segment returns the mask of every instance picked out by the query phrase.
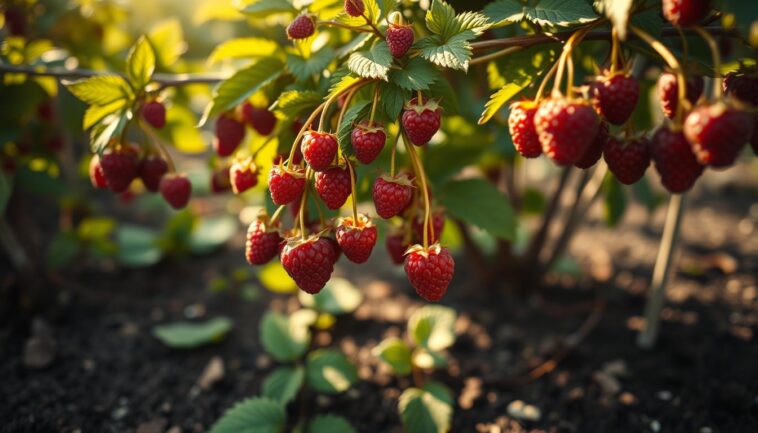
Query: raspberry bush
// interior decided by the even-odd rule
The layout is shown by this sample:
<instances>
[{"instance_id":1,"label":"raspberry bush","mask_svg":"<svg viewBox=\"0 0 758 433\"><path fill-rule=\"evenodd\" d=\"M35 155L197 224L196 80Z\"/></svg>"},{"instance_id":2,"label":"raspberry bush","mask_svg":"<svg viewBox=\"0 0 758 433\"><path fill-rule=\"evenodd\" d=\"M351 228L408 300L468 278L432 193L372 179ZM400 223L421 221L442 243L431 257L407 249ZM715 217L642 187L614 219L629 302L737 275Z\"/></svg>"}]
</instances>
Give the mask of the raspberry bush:
<instances>
[{"instance_id":1,"label":"raspberry bush","mask_svg":"<svg viewBox=\"0 0 758 433\"><path fill-rule=\"evenodd\" d=\"M356 379L343 354L310 350L310 330L320 325L319 294L333 289L332 273L341 258L360 265L381 254L401 267L421 300L440 303L456 286L456 250L462 246L482 285L511 286L527 294L562 256L591 205L602 197L609 225L620 221L630 195L653 208L665 192L672 195L666 230L652 286L652 298L661 297L681 215L683 195L712 169L727 170L758 147L758 115L755 8L737 1L675 0L666 1L497 0L476 11L464 2L433 0L427 5L392 0L242 1L237 12L247 18L246 35L222 42L202 61L182 60L183 45L174 22L139 37L130 48L104 54L83 50L74 38L46 38L45 29L31 25L39 15L56 13L30 0L5 5L1 63L3 99L22 98L24 103L2 114L0 211L14 192L40 173L59 181L61 169L81 174L93 188L116 194L123 203L153 192L176 211L161 235L135 246L131 231L110 242L112 226L93 239L68 226L51 256L71 260L84 250L143 264L208 246L190 235L197 227L192 195L212 193L256 210L246 217L246 260L257 269L279 265L303 292L298 298L306 308L288 317L271 313L262 319L262 333L287 330L286 347L264 335L264 346L282 366L272 376L262 398L245 402L219 421L213 432L229 432L244 409L262 411L270 422L284 424L284 410L307 381L314 389L342 392ZM447 431L452 410L450 392L436 381L424 382L422 372L433 370L452 341L435 348L418 329L423 320L455 321L455 313L438 306L421 309L408 328L415 346L387 339L374 352L400 376L412 373L415 383L399 399L400 418L411 432ZM539 165L555 176L558 185L549 193L516 182L517 174ZM188 154L204 161L208 175L202 184L191 175ZM325 362L349 377L335 383L318 375ZM99 35L107 23L95 21L83 29ZM345 420L316 418L310 424L341 425ZM79 106L82 112L62 113L65 103ZM30 258L15 253L17 265L27 267ZM63 127L63 116L75 118L76 127ZM75 16L84 17L83 6L71 6ZM74 144L87 143L86 157ZM649 330L641 344L655 339ZM536 224L522 224L536 213Z\"/></svg>"}]
</instances>

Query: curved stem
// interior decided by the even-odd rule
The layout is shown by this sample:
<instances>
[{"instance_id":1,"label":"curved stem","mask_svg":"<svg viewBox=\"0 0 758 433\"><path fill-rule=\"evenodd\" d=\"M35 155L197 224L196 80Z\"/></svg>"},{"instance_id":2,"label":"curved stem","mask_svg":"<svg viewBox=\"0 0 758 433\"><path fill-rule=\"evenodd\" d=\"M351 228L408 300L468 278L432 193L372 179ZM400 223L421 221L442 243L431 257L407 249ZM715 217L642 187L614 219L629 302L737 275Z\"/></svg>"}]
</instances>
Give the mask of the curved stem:
<instances>
[{"instance_id":1,"label":"curved stem","mask_svg":"<svg viewBox=\"0 0 758 433\"><path fill-rule=\"evenodd\" d=\"M280 205L269 220L269 224L272 225L276 222L281 215L283 211L286 207L286 205Z\"/></svg>"},{"instance_id":2,"label":"curved stem","mask_svg":"<svg viewBox=\"0 0 758 433\"><path fill-rule=\"evenodd\" d=\"M349 105L358 89L352 89L347 95L345 99L345 101L342 108L341 109L337 122L337 131L339 131L345 114Z\"/></svg>"},{"instance_id":3,"label":"curved stem","mask_svg":"<svg viewBox=\"0 0 758 433\"><path fill-rule=\"evenodd\" d=\"M431 217L429 193L426 177L424 170L414 146L404 133L404 142L415 171L417 179L420 181L424 200L424 205L425 209L424 213L423 234L423 246L425 250L428 248L429 240L430 221ZM433 238L435 235L433 232L432 234Z\"/></svg>"},{"instance_id":4,"label":"curved stem","mask_svg":"<svg viewBox=\"0 0 758 433\"><path fill-rule=\"evenodd\" d=\"M559 65L560 58L554 62L552 67L547 73L543 79L536 93L535 102L539 102L542 98L545 89L549 80L555 75Z\"/></svg>"},{"instance_id":5,"label":"curved stem","mask_svg":"<svg viewBox=\"0 0 758 433\"><path fill-rule=\"evenodd\" d=\"M350 161L346 159L346 164L349 171L350 178L351 184L351 196L354 224L358 224L357 199L357 193L355 184L356 176L353 165Z\"/></svg>"},{"instance_id":6,"label":"curved stem","mask_svg":"<svg viewBox=\"0 0 758 433\"><path fill-rule=\"evenodd\" d=\"M273 141L274 136L272 133L270 136L266 138L266 139L252 154L252 158L255 159L258 154L270 143Z\"/></svg>"},{"instance_id":7,"label":"curved stem","mask_svg":"<svg viewBox=\"0 0 758 433\"><path fill-rule=\"evenodd\" d=\"M695 26L694 30L705 40L708 45L712 55L715 76L714 77L714 81L712 87L712 93L714 98L717 99L722 96L721 73L721 57L719 47L716 41L706 30L699 26Z\"/></svg>"},{"instance_id":8,"label":"curved stem","mask_svg":"<svg viewBox=\"0 0 758 433\"><path fill-rule=\"evenodd\" d=\"M335 21L331 20L321 21L317 23L319 26L336 27L342 28L353 31L358 32L371 33L375 33L374 29L369 28L359 27L352 26Z\"/></svg>"},{"instance_id":9,"label":"curved stem","mask_svg":"<svg viewBox=\"0 0 758 433\"><path fill-rule=\"evenodd\" d=\"M368 125L370 129L373 125L376 110L378 99L379 101L379 84L378 82L375 86L375 87L372 100L372 104L370 114L369 123Z\"/></svg>"},{"instance_id":10,"label":"curved stem","mask_svg":"<svg viewBox=\"0 0 758 433\"><path fill-rule=\"evenodd\" d=\"M488 62L488 61L511 54L524 48L515 46L513 47L508 47L498 51L489 54L474 58L469 61L469 65L474 65Z\"/></svg>"},{"instance_id":11,"label":"curved stem","mask_svg":"<svg viewBox=\"0 0 758 433\"><path fill-rule=\"evenodd\" d=\"M612 43L611 54L611 65L610 70L612 76L615 72L618 64L619 54L619 47L618 34L615 26L612 30L612 40L611 45Z\"/></svg>"},{"instance_id":12,"label":"curved stem","mask_svg":"<svg viewBox=\"0 0 758 433\"><path fill-rule=\"evenodd\" d=\"M396 158L396 152L398 143L401 133L400 131L402 127L399 119L398 126L399 130L396 136L396 138L392 146L391 155L390 176L393 177L395 176Z\"/></svg>"},{"instance_id":13,"label":"curved stem","mask_svg":"<svg viewBox=\"0 0 758 433\"><path fill-rule=\"evenodd\" d=\"M301 239L306 240L305 217L305 209L309 187L306 186L303 191L301 198L299 212L299 223L301 234ZM312 173L311 169L307 167L305 178L306 184L308 184Z\"/></svg>"}]
</instances>

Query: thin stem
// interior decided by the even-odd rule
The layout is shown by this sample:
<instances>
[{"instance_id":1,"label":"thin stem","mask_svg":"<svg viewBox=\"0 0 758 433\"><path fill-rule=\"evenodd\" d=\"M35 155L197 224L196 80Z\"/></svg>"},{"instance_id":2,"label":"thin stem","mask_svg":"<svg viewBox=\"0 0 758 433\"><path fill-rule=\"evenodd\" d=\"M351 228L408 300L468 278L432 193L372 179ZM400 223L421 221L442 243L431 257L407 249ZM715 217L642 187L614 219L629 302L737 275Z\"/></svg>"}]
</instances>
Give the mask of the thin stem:
<instances>
[{"instance_id":1,"label":"thin stem","mask_svg":"<svg viewBox=\"0 0 758 433\"><path fill-rule=\"evenodd\" d=\"M694 30L705 40L708 45L712 55L715 76L714 77L714 81L712 87L712 91L714 99L718 99L722 96L721 73L721 57L719 47L716 41L706 30L699 26L695 26Z\"/></svg>"},{"instance_id":2,"label":"thin stem","mask_svg":"<svg viewBox=\"0 0 758 433\"><path fill-rule=\"evenodd\" d=\"M497 58L505 56L521 50L524 48L515 46L513 47L508 47L498 51L489 54L474 58L469 62L470 65L474 65L488 62Z\"/></svg>"},{"instance_id":3,"label":"thin stem","mask_svg":"<svg viewBox=\"0 0 758 433\"><path fill-rule=\"evenodd\" d=\"M320 197L316 194L314 186L309 183L308 185L313 195L313 200L316 206L316 209L319 217L320 225L322 229L325 227L325 219L323 209L321 205Z\"/></svg>"},{"instance_id":4,"label":"thin stem","mask_svg":"<svg viewBox=\"0 0 758 433\"><path fill-rule=\"evenodd\" d=\"M417 90L417 101L419 105L423 105L423 96L421 90Z\"/></svg>"},{"instance_id":5,"label":"thin stem","mask_svg":"<svg viewBox=\"0 0 758 433\"><path fill-rule=\"evenodd\" d=\"M345 114L349 105L358 89L352 89L347 95L345 99L345 101L341 109L337 122L337 131L339 131Z\"/></svg>"},{"instance_id":6,"label":"thin stem","mask_svg":"<svg viewBox=\"0 0 758 433\"><path fill-rule=\"evenodd\" d=\"M369 83L371 81L363 80L359 80L339 92L337 92L329 98L322 104L321 117L319 123L319 132L322 132L326 121L326 116L328 113L330 105L338 98L343 94L350 90L357 89Z\"/></svg>"},{"instance_id":7,"label":"thin stem","mask_svg":"<svg viewBox=\"0 0 758 433\"><path fill-rule=\"evenodd\" d=\"M675 194L671 196L660 247L654 268L650 291L650 297L645 307L645 327L638 336L637 343L640 348L651 348L656 342L660 325L660 313L665 300L665 291L671 268L671 262L679 236L679 232L684 206L684 196L680 194Z\"/></svg>"},{"instance_id":8,"label":"thin stem","mask_svg":"<svg viewBox=\"0 0 758 433\"><path fill-rule=\"evenodd\" d=\"M414 147L414 146L404 133L404 142L410 158L415 170L417 179L420 181L424 200L425 211L424 212L423 235L423 244L425 251L428 247L429 243L428 235L429 236L431 214L430 207L429 191L427 185L425 172ZM433 238L435 235L433 232L432 234Z\"/></svg>"},{"instance_id":9,"label":"thin stem","mask_svg":"<svg viewBox=\"0 0 758 433\"><path fill-rule=\"evenodd\" d=\"M613 27L612 32L612 38L611 61L611 67L610 69L611 75L615 73L618 64L619 54L619 46L618 35L616 27Z\"/></svg>"},{"instance_id":10,"label":"thin stem","mask_svg":"<svg viewBox=\"0 0 758 433\"><path fill-rule=\"evenodd\" d=\"M396 160L396 152L399 139L401 134L400 130L402 127L399 119L398 124L399 130L397 134L391 150L391 159L390 172L390 176L393 177L395 176Z\"/></svg>"},{"instance_id":11,"label":"thin stem","mask_svg":"<svg viewBox=\"0 0 758 433\"><path fill-rule=\"evenodd\" d=\"M535 102L539 102L543 95L545 89L548 82L555 74L558 68L560 62L560 58L553 63L551 68L545 76L542 81L539 87L535 98Z\"/></svg>"},{"instance_id":12,"label":"thin stem","mask_svg":"<svg viewBox=\"0 0 758 433\"><path fill-rule=\"evenodd\" d=\"M574 86L574 61L570 53L567 58L567 85L566 94L569 99L573 98Z\"/></svg>"},{"instance_id":13,"label":"thin stem","mask_svg":"<svg viewBox=\"0 0 758 433\"><path fill-rule=\"evenodd\" d=\"M566 66L567 59L570 59L571 53L575 44L579 43L582 40L589 30L593 27L589 26L575 31L567 41L563 48L561 56L559 60L559 64L556 77L553 84L553 92L555 93L559 92L560 86L562 80L564 69ZM569 80L573 80L573 62L571 66L572 71ZM570 90L573 85L573 82L569 81L568 85ZM570 93L570 91L566 93Z\"/></svg>"},{"instance_id":14,"label":"thin stem","mask_svg":"<svg viewBox=\"0 0 758 433\"><path fill-rule=\"evenodd\" d=\"M167 150L163 141L161 137L160 137L154 132L150 126L144 124L141 118L138 117L139 129L144 132L152 139L155 144L155 147L166 162L171 173L175 172L175 165L173 160L170 154Z\"/></svg>"},{"instance_id":15,"label":"thin stem","mask_svg":"<svg viewBox=\"0 0 758 433\"><path fill-rule=\"evenodd\" d=\"M328 20L326 21L320 21L316 24L320 25L318 26L336 27L342 28L357 32L371 33L375 33L374 29L369 28L359 27L352 26L335 21Z\"/></svg>"},{"instance_id":16,"label":"thin stem","mask_svg":"<svg viewBox=\"0 0 758 433\"><path fill-rule=\"evenodd\" d=\"M373 94L372 105L370 113L369 124L368 123L369 128L373 127L373 124L377 105L379 98L379 84L378 82L375 86L374 92Z\"/></svg>"},{"instance_id":17,"label":"thin stem","mask_svg":"<svg viewBox=\"0 0 758 433\"><path fill-rule=\"evenodd\" d=\"M563 192L568 182L570 175L573 170L573 166L569 166L564 168L560 178L559 183L543 216L542 224L532 239L528 249L524 254L525 261L528 267L533 268L536 264L546 239L551 223L557 212Z\"/></svg>"},{"instance_id":18,"label":"thin stem","mask_svg":"<svg viewBox=\"0 0 758 433\"><path fill-rule=\"evenodd\" d=\"M269 224L272 225L276 222L281 215L283 211L286 207L286 205L280 205L269 220Z\"/></svg>"},{"instance_id":19,"label":"thin stem","mask_svg":"<svg viewBox=\"0 0 758 433\"><path fill-rule=\"evenodd\" d=\"M272 142L274 137L275 137L273 133L270 136L266 138L262 144L252 153L252 158L255 159L258 154L271 142Z\"/></svg>"},{"instance_id":20,"label":"thin stem","mask_svg":"<svg viewBox=\"0 0 758 433\"><path fill-rule=\"evenodd\" d=\"M301 239L306 240L305 217L305 209L307 198L309 188L305 187L302 193L300 204L299 213L299 223L301 234ZM309 183L309 180L312 173L310 167L306 169L305 181L306 179L306 184Z\"/></svg>"},{"instance_id":21,"label":"thin stem","mask_svg":"<svg viewBox=\"0 0 758 433\"><path fill-rule=\"evenodd\" d=\"M358 224L357 199L357 194L355 182L356 178L355 172L351 162L346 158L346 164L349 171L350 178L351 184L351 197L353 214L353 218L354 224Z\"/></svg>"}]
</instances>

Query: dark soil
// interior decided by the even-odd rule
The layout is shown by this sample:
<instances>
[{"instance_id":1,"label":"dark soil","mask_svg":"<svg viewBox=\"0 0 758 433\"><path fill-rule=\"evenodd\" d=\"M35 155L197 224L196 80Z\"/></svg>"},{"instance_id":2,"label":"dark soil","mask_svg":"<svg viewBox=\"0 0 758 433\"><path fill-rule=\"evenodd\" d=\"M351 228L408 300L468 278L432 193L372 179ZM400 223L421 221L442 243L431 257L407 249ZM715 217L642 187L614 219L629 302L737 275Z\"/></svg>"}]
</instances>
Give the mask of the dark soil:
<instances>
[{"instance_id":1,"label":"dark soil","mask_svg":"<svg viewBox=\"0 0 758 433\"><path fill-rule=\"evenodd\" d=\"M600 219L602 209L597 209L570 248L587 271L583 277L547 274L548 289L540 296L522 299L477 286L475 274L460 253L457 276L444 302L459 311L458 336L448 368L434 376L455 390L457 397L452 432L758 432L758 347L754 335L758 328L758 213L754 193L734 200L719 199L724 189L695 200L686 218L678 270L671 283L660 338L654 350L640 350L635 343L665 211L663 207L649 217L643 209L634 206L619 227L609 230ZM142 432L203 432L237 400L258 394L264 376L276 366L258 343L258 321L269 304L282 311L294 306L283 296L269 295L244 303L230 293L209 293L208 280L244 265L239 238L225 252L180 262L166 262L148 270L74 269L62 273L54 286L60 306L40 319L47 323L57 344L56 359L44 370L24 367L22 354L34 320L19 314L0 318L0 432L135 432L141 425ZM397 396L408 383L390 378L369 352L385 336L403 333L408 315L421 304L398 269L391 268L380 253L369 269L386 269L366 277L365 270L342 262L338 272L349 277L366 293L366 299L354 316L339 318L333 335L318 334L317 344L340 346L359 366L361 381L349 391L336 397L311 397L306 408L310 414L330 412L346 416L360 432L402 432L397 413ZM186 306L203 305L207 318L224 314L235 320L234 330L220 343L190 351L167 349L150 334L154 325L184 318ZM559 361L555 370L535 380L526 380L528 371L554 356L591 313L587 306L598 298L605 302L602 318L591 334ZM195 383L213 356L222 358L227 374L208 391L201 390ZM541 410L539 422L518 421L508 416L507 405L519 399Z\"/></svg>"}]
</instances>

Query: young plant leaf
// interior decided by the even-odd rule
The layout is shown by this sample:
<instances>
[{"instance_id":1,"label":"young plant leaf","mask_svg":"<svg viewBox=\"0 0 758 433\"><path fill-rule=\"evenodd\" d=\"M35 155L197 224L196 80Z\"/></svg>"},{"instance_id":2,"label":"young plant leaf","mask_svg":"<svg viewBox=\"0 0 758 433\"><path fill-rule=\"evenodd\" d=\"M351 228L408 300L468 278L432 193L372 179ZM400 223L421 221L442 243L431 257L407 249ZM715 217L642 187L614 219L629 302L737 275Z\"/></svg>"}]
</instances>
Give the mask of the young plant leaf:
<instances>
[{"instance_id":1,"label":"young plant leaf","mask_svg":"<svg viewBox=\"0 0 758 433\"><path fill-rule=\"evenodd\" d=\"M426 305L418 310L409 318L408 325L408 331L411 338L417 345L427 348L433 351L440 351L452 346L455 340L454 326L456 318L456 313L452 308L436 305Z\"/></svg>"},{"instance_id":2,"label":"young plant leaf","mask_svg":"<svg viewBox=\"0 0 758 433\"><path fill-rule=\"evenodd\" d=\"M127 59L127 74L134 89L142 89L145 85L149 83L155 70L156 62L156 58L154 50L150 42L145 36L141 36L129 52Z\"/></svg>"},{"instance_id":3,"label":"young plant leaf","mask_svg":"<svg viewBox=\"0 0 758 433\"><path fill-rule=\"evenodd\" d=\"M308 347L311 336L308 327L299 326L291 321L287 316L273 312L267 312L263 317L261 321L260 332L260 339L264 349L278 361L283 362L288 362L296 360L304 354Z\"/></svg>"},{"instance_id":4,"label":"young plant leaf","mask_svg":"<svg viewBox=\"0 0 758 433\"><path fill-rule=\"evenodd\" d=\"M380 41L370 49L352 53L348 59L347 65L350 71L359 76L365 78L380 79L386 81L388 80L388 71L393 59L386 42Z\"/></svg>"},{"instance_id":5,"label":"young plant leaf","mask_svg":"<svg viewBox=\"0 0 758 433\"><path fill-rule=\"evenodd\" d=\"M306 375L309 385L318 392L333 394L344 392L357 380L357 372L355 366L349 361L345 355L340 352L333 349L319 349L308 354L306 365Z\"/></svg>"},{"instance_id":6,"label":"young plant leaf","mask_svg":"<svg viewBox=\"0 0 758 433\"><path fill-rule=\"evenodd\" d=\"M285 0L256 0L251 2L243 2L247 5L241 9L241 12L255 18L263 18L275 14L288 13L295 14L297 11L291 1Z\"/></svg>"},{"instance_id":7,"label":"young plant leaf","mask_svg":"<svg viewBox=\"0 0 758 433\"><path fill-rule=\"evenodd\" d=\"M143 267L150 266L160 261L163 254L157 243L158 236L156 232L149 228L141 226L128 224L120 224L116 229L117 259L120 264L129 267Z\"/></svg>"},{"instance_id":8,"label":"young plant leaf","mask_svg":"<svg viewBox=\"0 0 758 433\"><path fill-rule=\"evenodd\" d=\"M320 75L329 65L335 56L334 50L328 47L324 47L316 53L312 53L308 58L304 58L298 55L292 54L287 54L287 68L295 77L299 81L305 81L314 76Z\"/></svg>"},{"instance_id":9,"label":"young plant leaf","mask_svg":"<svg viewBox=\"0 0 758 433\"><path fill-rule=\"evenodd\" d=\"M190 247L193 253L200 254L204 254L212 251L220 247L230 239L234 235L238 228L238 224L234 218L228 215L214 218L202 218L193 228L189 241Z\"/></svg>"},{"instance_id":10,"label":"young plant leaf","mask_svg":"<svg viewBox=\"0 0 758 433\"><path fill-rule=\"evenodd\" d=\"M359 306L363 299L362 293L348 280L341 278L332 278L318 294L312 295L306 293L302 291L298 294L298 298L303 306L310 308L322 313L327 313L337 315L351 313Z\"/></svg>"},{"instance_id":11,"label":"young plant leaf","mask_svg":"<svg viewBox=\"0 0 758 433\"><path fill-rule=\"evenodd\" d=\"M259 398L257 397L244 400L225 412L223 416L211 427L209 433L281 433L286 423L286 413L283 405L277 401L267 398Z\"/></svg>"},{"instance_id":12,"label":"young plant leaf","mask_svg":"<svg viewBox=\"0 0 758 433\"><path fill-rule=\"evenodd\" d=\"M437 69L432 66L429 62L419 57L414 57L400 70L393 70L390 72L389 81L404 89L412 91L419 90L428 90L430 85L434 82L440 80L440 75Z\"/></svg>"},{"instance_id":13,"label":"young plant leaf","mask_svg":"<svg viewBox=\"0 0 758 433\"><path fill-rule=\"evenodd\" d=\"M488 232L494 236L504 239L512 240L515 235L515 230L518 223L508 198L501 193L490 183L482 179L468 179L451 181L445 185L440 193L440 200L451 215Z\"/></svg>"},{"instance_id":14,"label":"young plant leaf","mask_svg":"<svg viewBox=\"0 0 758 433\"><path fill-rule=\"evenodd\" d=\"M265 38L247 37L241 38L229 39L216 46L209 56L207 61L209 65L213 65L227 59L248 58L255 58L271 56L280 48L274 41Z\"/></svg>"},{"instance_id":15,"label":"young plant leaf","mask_svg":"<svg viewBox=\"0 0 758 433\"><path fill-rule=\"evenodd\" d=\"M393 83L386 83L382 82L380 85L380 93L381 97L379 103L386 117L393 120L398 118L406 101L408 92Z\"/></svg>"},{"instance_id":16,"label":"young plant leaf","mask_svg":"<svg viewBox=\"0 0 758 433\"><path fill-rule=\"evenodd\" d=\"M282 92L272 107L275 115L282 120L286 120L294 118L302 113L313 109L319 105L323 99L322 95L314 91L307 91L291 90Z\"/></svg>"},{"instance_id":17,"label":"young plant leaf","mask_svg":"<svg viewBox=\"0 0 758 433\"><path fill-rule=\"evenodd\" d=\"M399 399L399 408L401 419L406 431L417 433L445 433L449 431L453 412L452 405L441 399L437 395L423 389L415 388L408 388L401 395Z\"/></svg>"},{"instance_id":18,"label":"young plant leaf","mask_svg":"<svg viewBox=\"0 0 758 433\"><path fill-rule=\"evenodd\" d=\"M328 414L326 415L320 415L315 417L310 423L307 430L307 433L356 433L356 431L348 421L344 417Z\"/></svg>"},{"instance_id":19,"label":"young plant leaf","mask_svg":"<svg viewBox=\"0 0 758 433\"><path fill-rule=\"evenodd\" d=\"M285 405L294 399L302 386L305 378L305 372L304 368L300 366L290 367L280 367L267 376L262 385L262 395L277 401Z\"/></svg>"},{"instance_id":20,"label":"young plant leaf","mask_svg":"<svg viewBox=\"0 0 758 433\"><path fill-rule=\"evenodd\" d=\"M391 337L384 340L377 346L373 350L373 354L390 367L395 375L402 376L409 375L412 369L411 350L405 342L399 338L395 337Z\"/></svg>"},{"instance_id":21,"label":"young plant leaf","mask_svg":"<svg viewBox=\"0 0 758 433\"><path fill-rule=\"evenodd\" d=\"M123 101L124 105L133 95L130 86L123 77L116 75L102 75L65 83L68 90L76 97L89 105L104 106L108 106L113 103Z\"/></svg>"},{"instance_id":22,"label":"young plant leaf","mask_svg":"<svg viewBox=\"0 0 758 433\"><path fill-rule=\"evenodd\" d=\"M228 317L218 317L204 322L177 322L160 325L154 327L152 332L154 336L167 346L173 348L188 349L219 341L231 330L233 323Z\"/></svg>"}]
</instances>

